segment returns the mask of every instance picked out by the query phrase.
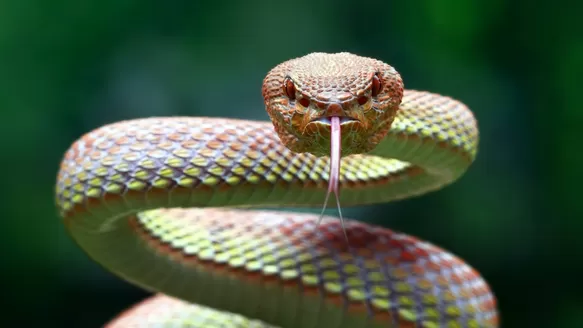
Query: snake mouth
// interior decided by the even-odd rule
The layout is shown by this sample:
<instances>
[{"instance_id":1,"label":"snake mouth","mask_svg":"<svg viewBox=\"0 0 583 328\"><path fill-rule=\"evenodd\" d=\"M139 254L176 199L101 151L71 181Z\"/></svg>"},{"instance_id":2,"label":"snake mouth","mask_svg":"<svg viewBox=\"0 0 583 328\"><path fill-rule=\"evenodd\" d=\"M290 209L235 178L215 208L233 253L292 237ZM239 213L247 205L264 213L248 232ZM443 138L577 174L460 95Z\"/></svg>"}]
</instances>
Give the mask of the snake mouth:
<instances>
[{"instance_id":1,"label":"snake mouth","mask_svg":"<svg viewBox=\"0 0 583 328\"><path fill-rule=\"evenodd\" d=\"M322 123L329 125L333 124L332 123L332 118L334 117L338 117L340 122L340 124L352 122L359 122L359 120L350 117L344 116L323 116L325 117L320 117L312 120L311 122L315 122Z\"/></svg>"}]
</instances>

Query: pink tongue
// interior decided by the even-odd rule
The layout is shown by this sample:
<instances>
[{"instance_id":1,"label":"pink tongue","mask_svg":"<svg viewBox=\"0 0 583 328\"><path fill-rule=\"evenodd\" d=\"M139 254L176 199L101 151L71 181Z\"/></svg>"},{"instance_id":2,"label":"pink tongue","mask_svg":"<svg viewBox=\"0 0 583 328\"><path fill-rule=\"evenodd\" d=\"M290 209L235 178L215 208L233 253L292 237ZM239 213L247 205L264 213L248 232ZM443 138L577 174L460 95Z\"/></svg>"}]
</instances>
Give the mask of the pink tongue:
<instances>
[{"instance_id":1,"label":"pink tongue","mask_svg":"<svg viewBox=\"0 0 583 328\"><path fill-rule=\"evenodd\" d=\"M331 117L331 144L330 163L329 176L328 195L333 191L338 199L338 180L340 165L340 160L341 146L340 142L341 136L340 120L339 117Z\"/></svg>"},{"instance_id":2,"label":"pink tongue","mask_svg":"<svg viewBox=\"0 0 583 328\"><path fill-rule=\"evenodd\" d=\"M330 194L334 193L343 231L346 239L347 239L346 231L344 225L338 194L339 190L338 185L340 166L341 142L341 136L340 117L331 117L331 148L330 157L329 180L329 184L322 211L318 222L318 226L322 219L327 206Z\"/></svg>"}]
</instances>

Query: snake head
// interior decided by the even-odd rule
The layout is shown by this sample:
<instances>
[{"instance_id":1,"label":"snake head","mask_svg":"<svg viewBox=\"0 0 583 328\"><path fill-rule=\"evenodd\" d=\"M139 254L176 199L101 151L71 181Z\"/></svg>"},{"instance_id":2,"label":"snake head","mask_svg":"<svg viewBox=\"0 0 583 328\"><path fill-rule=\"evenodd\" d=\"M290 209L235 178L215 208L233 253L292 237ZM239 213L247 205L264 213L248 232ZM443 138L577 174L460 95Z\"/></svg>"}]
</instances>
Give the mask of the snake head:
<instances>
[{"instance_id":1,"label":"snake head","mask_svg":"<svg viewBox=\"0 0 583 328\"><path fill-rule=\"evenodd\" d=\"M326 156L330 154L332 123L331 117L338 117L340 124L340 139L341 156L369 152L385 137L391 126L402 99L404 86L400 75L393 67L380 61L347 53L328 54L324 53L313 53L306 56L289 60L273 68L265 77L262 91L266 109L283 144L292 151L301 153L307 152L317 156Z\"/></svg>"}]
</instances>

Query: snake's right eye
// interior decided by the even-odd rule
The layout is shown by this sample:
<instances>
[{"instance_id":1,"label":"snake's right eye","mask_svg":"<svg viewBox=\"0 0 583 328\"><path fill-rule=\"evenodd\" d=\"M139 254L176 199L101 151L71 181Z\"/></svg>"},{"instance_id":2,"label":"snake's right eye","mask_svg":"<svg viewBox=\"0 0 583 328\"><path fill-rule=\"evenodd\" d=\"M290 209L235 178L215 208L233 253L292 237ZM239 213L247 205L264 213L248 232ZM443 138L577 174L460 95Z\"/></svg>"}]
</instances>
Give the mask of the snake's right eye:
<instances>
[{"instance_id":1,"label":"snake's right eye","mask_svg":"<svg viewBox=\"0 0 583 328\"><path fill-rule=\"evenodd\" d=\"M295 98L296 91L295 86L292 80L288 78L284 81L284 85L283 87L284 91L290 100L294 100Z\"/></svg>"},{"instance_id":2,"label":"snake's right eye","mask_svg":"<svg viewBox=\"0 0 583 328\"><path fill-rule=\"evenodd\" d=\"M382 88L382 86L379 78L377 74L376 73L373 77L372 84L372 96L375 97L379 94Z\"/></svg>"}]
</instances>

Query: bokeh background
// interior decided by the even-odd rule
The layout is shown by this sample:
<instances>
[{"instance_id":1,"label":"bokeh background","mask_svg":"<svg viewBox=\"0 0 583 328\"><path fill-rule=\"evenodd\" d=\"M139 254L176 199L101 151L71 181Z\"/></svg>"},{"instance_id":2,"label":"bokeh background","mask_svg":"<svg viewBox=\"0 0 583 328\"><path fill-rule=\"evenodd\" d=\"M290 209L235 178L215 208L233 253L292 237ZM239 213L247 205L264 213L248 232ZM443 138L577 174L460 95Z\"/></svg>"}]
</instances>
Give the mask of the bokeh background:
<instances>
[{"instance_id":1,"label":"bokeh background","mask_svg":"<svg viewBox=\"0 0 583 328\"><path fill-rule=\"evenodd\" d=\"M54 205L53 186L62 154L74 140L87 131L112 121L157 115L205 115L267 120L259 90L265 73L279 62L315 51L333 52L348 51L385 60L400 71L408 88L431 90L465 101L475 113L481 126L481 146L477 162L460 181L441 191L406 201L347 210L348 217L378 223L427 239L463 257L483 274L497 295L504 327L583 327L581 244L582 212L580 187L582 152L577 130L583 114L579 96L583 73L583 43L579 5L567 6L556 2L443 0L439 1L282 1L226 2L126 0L78 1L9 0L0 2L0 93L3 184L1 232L3 289L0 293L10 311L1 319L11 327L99 327L117 313L148 295L93 264L73 243L62 227Z\"/></svg>"}]
</instances>

